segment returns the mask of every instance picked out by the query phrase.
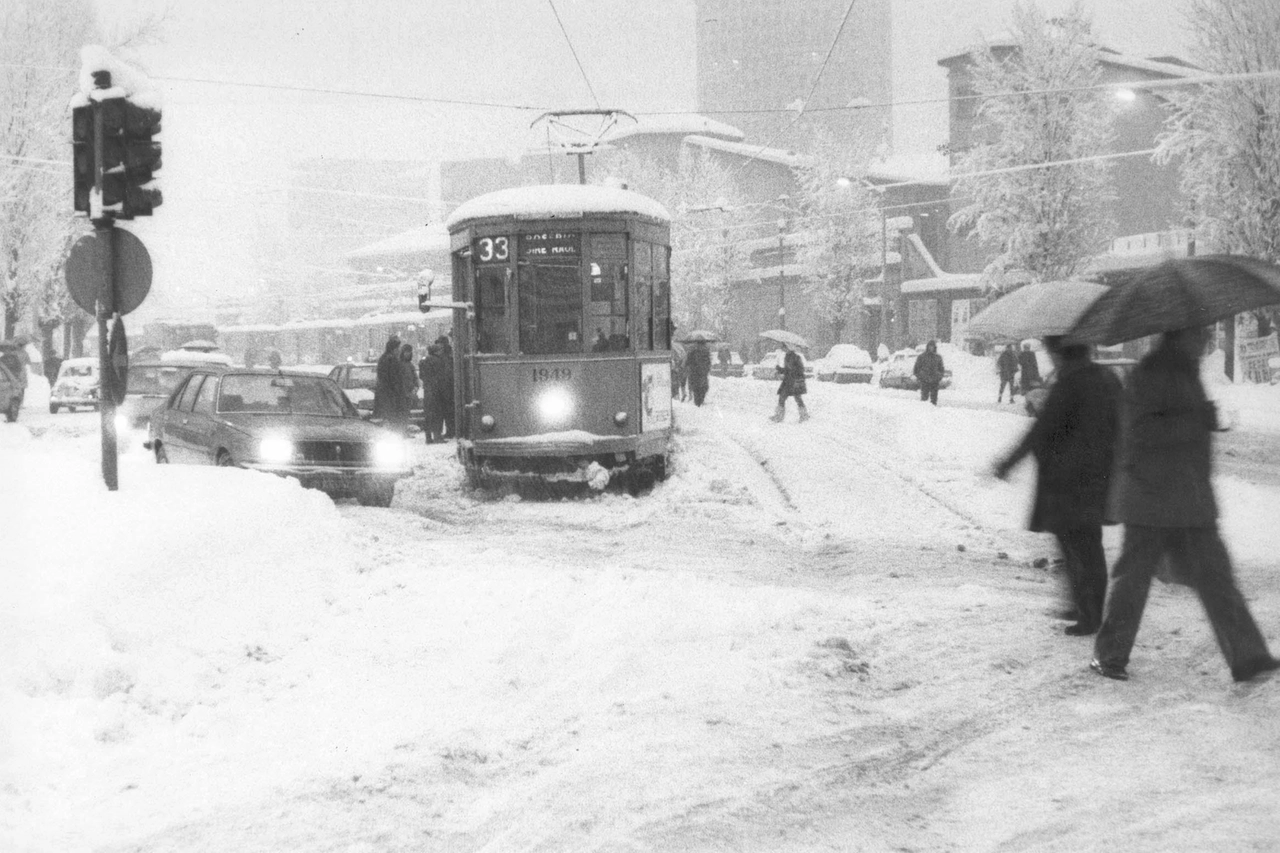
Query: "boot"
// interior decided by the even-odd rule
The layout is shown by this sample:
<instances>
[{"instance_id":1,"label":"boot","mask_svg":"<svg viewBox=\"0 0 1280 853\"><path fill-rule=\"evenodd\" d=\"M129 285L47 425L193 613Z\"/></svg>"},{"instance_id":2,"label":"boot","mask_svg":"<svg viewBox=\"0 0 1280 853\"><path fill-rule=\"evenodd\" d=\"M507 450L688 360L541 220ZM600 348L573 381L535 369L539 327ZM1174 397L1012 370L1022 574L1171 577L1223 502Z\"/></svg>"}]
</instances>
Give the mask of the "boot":
<instances>
[{"instance_id":1,"label":"boot","mask_svg":"<svg viewBox=\"0 0 1280 853\"><path fill-rule=\"evenodd\" d=\"M799 418L800 422L804 422L810 419L810 416L808 412L807 408L799 408Z\"/></svg>"},{"instance_id":2,"label":"boot","mask_svg":"<svg viewBox=\"0 0 1280 853\"><path fill-rule=\"evenodd\" d=\"M783 404L779 403L774 413L769 419L775 423L782 422L785 414L785 408Z\"/></svg>"}]
</instances>

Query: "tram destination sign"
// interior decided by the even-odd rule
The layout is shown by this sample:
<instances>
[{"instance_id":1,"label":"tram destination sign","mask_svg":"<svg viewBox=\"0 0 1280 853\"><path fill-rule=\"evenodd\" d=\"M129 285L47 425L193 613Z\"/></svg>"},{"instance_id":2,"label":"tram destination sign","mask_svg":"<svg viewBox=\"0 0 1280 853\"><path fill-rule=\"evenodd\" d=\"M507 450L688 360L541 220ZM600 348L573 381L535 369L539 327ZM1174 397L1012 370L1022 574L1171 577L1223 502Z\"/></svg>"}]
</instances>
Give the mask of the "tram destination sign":
<instances>
[{"instance_id":1,"label":"tram destination sign","mask_svg":"<svg viewBox=\"0 0 1280 853\"><path fill-rule=\"evenodd\" d=\"M529 260L559 258L579 258L581 253L581 234L577 232L544 231L520 235L519 252L520 258Z\"/></svg>"}]
</instances>

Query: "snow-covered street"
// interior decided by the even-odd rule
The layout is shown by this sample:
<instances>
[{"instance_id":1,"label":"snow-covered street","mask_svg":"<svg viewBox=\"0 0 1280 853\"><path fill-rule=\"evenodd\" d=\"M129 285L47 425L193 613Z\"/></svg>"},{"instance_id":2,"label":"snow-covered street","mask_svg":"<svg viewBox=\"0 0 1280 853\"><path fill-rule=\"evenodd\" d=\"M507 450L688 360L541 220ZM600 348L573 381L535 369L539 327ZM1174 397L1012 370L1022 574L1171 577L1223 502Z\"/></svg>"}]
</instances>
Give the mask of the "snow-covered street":
<instances>
[{"instance_id":1,"label":"snow-covered street","mask_svg":"<svg viewBox=\"0 0 1280 853\"><path fill-rule=\"evenodd\" d=\"M1089 674L1090 641L1064 636L1051 541L1022 530L1032 471L1021 467L1008 485L985 476L986 464L1027 425L1017 406L1003 412L959 391L935 410L905 392L812 382L810 423L768 423L775 383L715 379L706 407L680 403L674 476L647 495L537 501L468 491L449 446L415 445L418 464L390 510L361 508L258 472L154 465L141 450L122 456L120 492L107 494L97 472L96 414L45 416L35 405L0 433L6 527L3 685L3 848L21 851L130 850L1056 850L1267 849L1280 835L1280 694L1275 681L1233 686L1195 597L1180 586L1155 589L1126 684ZM1220 475L1224 528L1244 590L1273 649L1280 646L1279 489L1262 474L1257 482ZM1268 412L1278 389L1253 387L1251 404ZM1240 432L1266 444L1275 436L1248 425Z\"/></svg>"}]
</instances>

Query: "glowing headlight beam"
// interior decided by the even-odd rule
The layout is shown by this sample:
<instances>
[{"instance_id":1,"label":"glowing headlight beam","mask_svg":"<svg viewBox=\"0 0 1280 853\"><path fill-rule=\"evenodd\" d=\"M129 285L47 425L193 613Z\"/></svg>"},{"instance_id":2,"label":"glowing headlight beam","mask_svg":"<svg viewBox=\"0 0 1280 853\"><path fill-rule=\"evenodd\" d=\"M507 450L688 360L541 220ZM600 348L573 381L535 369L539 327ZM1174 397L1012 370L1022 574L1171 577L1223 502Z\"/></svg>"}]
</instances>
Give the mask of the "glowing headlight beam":
<instances>
[{"instance_id":1,"label":"glowing headlight beam","mask_svg":"<svg viewBox=\"0 0 1280 853\"><path fill-rule=\"evenodd\" d=\"M537 402L539 413L544 421L551 423L562 423L569 419L573 412L573 400L568 391L562 388L551 388L542 393L538 398Z\"/></svg>"},{"instance_id":2,"label":"glowing headlight beam","mask_svg":"<svg viewBox=\"0 0 1280 853\"><path fill-rule=\"evenodd\" d=\"M294 451L294 445L289 439L279 436L269 436L261 440L259 447L259 455L262 461L271 464L281 464L291 461Z\"/></svg>"},{"instance_id":3,"label":"glowing headlight beam","mask_svg":"<svg viewBox=\"0 0 1280 853\"><path fill-rule=\"evenodd\" d=\"M397 438L388 437L377 440L373 447L373 460L376 467L386 469L399 468L404 464L405 456L403 440Z\"/></svg>"}]
</instances>

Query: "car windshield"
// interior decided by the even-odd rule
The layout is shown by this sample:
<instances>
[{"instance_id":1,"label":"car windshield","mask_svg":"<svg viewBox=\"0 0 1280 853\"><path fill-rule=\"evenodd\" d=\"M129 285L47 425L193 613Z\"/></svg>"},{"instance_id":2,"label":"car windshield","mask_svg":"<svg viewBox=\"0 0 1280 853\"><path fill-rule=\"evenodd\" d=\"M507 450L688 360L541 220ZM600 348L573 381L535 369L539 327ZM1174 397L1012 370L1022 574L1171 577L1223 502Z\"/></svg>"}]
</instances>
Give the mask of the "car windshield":
<instances>
[{"instance_id":1,"label":"car windshield","mask_svg":"<svg viewBox=\"0 0 1280 853\"><path fill-rule=\"evenodd\" d=\"M317 415L334 417L356 416L335 383L324 377L230 374L222 378L218 406L218 412L229 413L235 412L256 413Z\"/></svg>"},{"instance_id":2,"label":"car windshield","mask_svg":"<svg viewBox=\"0 0 1280 853\"><path fill-rule=\"evenodd\" d=\"M81 365L67 365L62 368L62 376L65 378L76 378L91 377L93 374L93 366L86 364Z\"/></svg>"},{"instance_id":3,"label":"car windshield","mask_svg":"<svg viewBox=\"0 0 1280 853\"><path fill-rule=\"evenodd\" d=\"M127 394L134 395L169 396L176 387L192 368L185 367L150 365L134 365L129 368Z\"/></svg>"},{"instance_id":4,"label":"car windshield","mask_svg":"<svg viewBox=\"0 0 1280 853\"><path fill-rule=\"evenodd\" d=\"M347 388L358 388L370 390L375 390L376 386L376 365L363 365L361 366L354 366L350 369L347 384Z\"/></svg>"}]
</instances>

